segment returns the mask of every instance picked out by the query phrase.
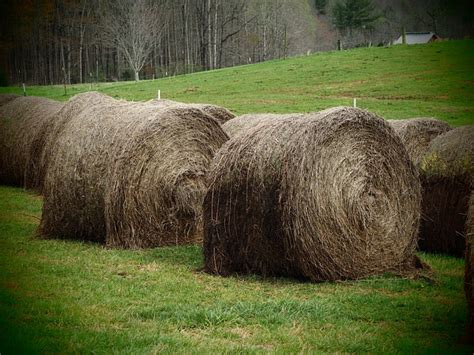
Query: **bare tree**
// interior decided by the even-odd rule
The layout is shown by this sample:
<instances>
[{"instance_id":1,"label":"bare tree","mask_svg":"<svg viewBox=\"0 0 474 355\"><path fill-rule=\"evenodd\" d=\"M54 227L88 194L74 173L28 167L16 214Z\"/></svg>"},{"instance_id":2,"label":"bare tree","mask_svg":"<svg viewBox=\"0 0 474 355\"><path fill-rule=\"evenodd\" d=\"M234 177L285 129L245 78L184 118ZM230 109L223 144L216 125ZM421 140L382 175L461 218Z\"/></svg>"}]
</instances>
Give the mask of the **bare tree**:
<instances>
[{"instance_id":1,"label":"bare tree","mask_svg":"<svg viewBox=\"0 0 474 355\"><path fill-rule=\"evenodd\" d=\"M134 73L135 81L139 81L139 73L145 64L154 47L153 46L160 32L158 8L154 2L149 0L117 0L106 2L102 18L102 32L101 37L106 41L109 46L113 45L120 50L126 59Z\"/></svg>"}]
</instances>

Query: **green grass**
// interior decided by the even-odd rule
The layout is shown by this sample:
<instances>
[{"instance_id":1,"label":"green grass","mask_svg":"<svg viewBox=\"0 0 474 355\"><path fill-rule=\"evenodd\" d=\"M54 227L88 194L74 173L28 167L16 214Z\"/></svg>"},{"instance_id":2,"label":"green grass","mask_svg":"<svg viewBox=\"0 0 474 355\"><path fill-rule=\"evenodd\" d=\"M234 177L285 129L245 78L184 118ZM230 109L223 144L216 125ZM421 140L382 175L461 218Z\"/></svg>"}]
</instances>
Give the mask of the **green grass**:
<instances>
[{"instance_id":1,"label":"green grass","mask_svg":"<svg viewBox=\"0 0 474 355\"><path fill-rule=\"evenodd\" d=\"M364 48L347 51L322 53L285 60L279 60L256 64L151 81L94 84L93 89L117 97L133 100L144 100L156 97L157 89L161 89L162 97L187 102L207 102L222 105L239 114L251 112L302 112L315 111L338 105L352 105L352 98L357 96L359 107L368 109L388 118L405 118L417 116L436 116L455 126L474 123L474 40L440 42L427 45L403 46L394 46L386 48ZM65 100L63 86L28 87L28 94ZM69 90L69 95L89 90L90 85L73 85ZM0 92L22 92L19 88L0 88Z\"/></svg>"},{"instance_id":2,"label":"green grass","mask_svg":"<svg viewBox=\"0 0 474 355\"><path fill-rule=\"evenodd\" d=\"M194 246L135 251L105 249L98 245L56 240L40 240L34 237L41 213L41 197L20 189L0 187L0 354L16 353L71 352L80 353L227 352L251 353L264 351L283 352L449 352L472 353L474 348L462 343L467 317L467 308L463 290L463 261L455 258L421 254L422 259L433 266L436 283L403 279L387 275L360 281L314 284L279 278L240 277L224 278L210 276L199 271L203 264L201 248ZM93 88L113 96L134 100L152 99L160 87L163 97L188 102L209 102L225 106L239 114L250 112L299 112L319 110L336 105L350 105L353 97L359 98L359 106L372 110L388 118L401 118L417 116L437 116L454 125L474 124L474 41L451 41L422 46L401 46L326 53L153 81L101 84ZM62 86L28 88L29 94L65 100ZM88 90L90 85L76 85L69 88L70 95ZM21 92L18 88L0 88L0 92Z\"/></svg>"},{"instance_id":3,"label":"green grass","mask_svg":"<svg viewBox=\"0 0 474 355\"><path fill-rule=\"evenodd\" d=\"M463 260L423 254L422 259L434 267L436 282L403 279L387 275L360 281L314 284L280 278L238 277L224 278L207 275L198 270L203 264L201 248L196 246L167 248L139 251L105 249L98 245L67 241L41 240L34 237L41 211L41 197L17 188L0 187L0 352L4 354L20 352L130 353L177 352L258 352L262 351L295 352L306 351L329 352L472 352L474 348L461 343L467 319L467 307L463 292Z\"/></svg>"}]
</instances>

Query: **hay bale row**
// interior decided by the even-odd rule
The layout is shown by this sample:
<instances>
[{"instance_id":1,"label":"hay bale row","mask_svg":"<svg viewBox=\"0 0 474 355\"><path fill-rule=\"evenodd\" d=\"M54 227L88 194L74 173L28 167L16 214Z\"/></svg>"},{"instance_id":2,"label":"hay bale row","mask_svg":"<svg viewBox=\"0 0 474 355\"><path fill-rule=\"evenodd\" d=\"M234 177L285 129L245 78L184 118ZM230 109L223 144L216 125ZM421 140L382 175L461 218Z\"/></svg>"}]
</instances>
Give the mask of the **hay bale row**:
<instances>
[{"instance_id":1,"label":"hay bale row","mask_svg":"<svg viewBox=\"0 0 474 355\"><path fill-rule=\"evenodd\" d=\"M432 141L428 150L420 162L420 177L423 189L422 220L420 228L420 236L419 245L420 249L425 251L450 254L456 256L463 257L465 249L466 223L466 218L469 202L469 197L473 191L474 167L474 126L464 126L452 130L439 136Z\"/></svg>"},{"instance_id":2,"label":"hay bale row","mask_svg":"<svg viewBox=\"0 0 474 355\"><path fill-rule=\"evenodd\" d=\"M188 106L172 106L159 108L155 105L120 101L97 94L88 94L86 101L95 96L95 104L84 107L71 117L61 129L52 149L45 181L43 214L40 228L42 235L76 239L105 243L110 246L135 248L182 244L196 241L199 235L201 220L202 200L206 191L205 174L215 152L228 138L215 119L198 109Z\"/></svg>"},{"instance_id":3,"label":"hay bale row","mask_svg":"<svg viewBox=\"0 0 474 355\"><path fill-rule=\"evenodd\" d=\"M147 102L162 108L173 106L188 106L199 109L212 117L218 121L221 125L235 117L235 115L224 107L209 104L195 103L190 104L164 99L154 99Z\"/></svg>"},{"instance_id":4,"label":"hay bale row","mask_svg":"<svg viewBox=\"0 0 474 355\"><path fill-rule=\"evenodd\" d=\"M413 119L395 120L389 120L389 122L401 139L410 157L415 164L418 164L420 159L422 158L427 151L432 140L441 134L448 132L451 128L446 122L433 118L411 118Z\"/></svg>"},{"instance_id":5,"label":"hay bale row","mask_svg":"<svg viewBox=\"0 0 474 355\"><path fill-rule=\"evenodd\" d=\"M239 134L250 130L262 123L271 122L278 120L292 119L303 116L303 114L274 114L267 113L263 114L246 114L232 119L223 124L222 126L227 135L231 138Z\"/></svg>"},{"instance_id":6,"label":"hay bale row","mask_svg":"<svg viewBox=\"0 0 474 355\"><path fill-rule=\"evenodd\" d=\"M470 336L471 341L474 341L474 193L471 193L468 212L466 220L466 252L465 257L466 261L465 266L465 291L468 303L469 313L468 333Z\"/></svg>"},{"instance_id":7,"label":"hay bale row","mask_svg":"<svg viewBox=\"0 0 474 355\"><path fill-rule=\"evenodd\" d=\"M363 278L375 274L412 267L420 215L421 190L417 172L399 138L384 120L365 111L351 108L336 108L301 117L263 122L253 128L235 136L223 146L214 159L209 178L210 186L204 202L204 242L205 270L212 274L228 275L233 273L294 276L315 281Z\"/></svg>"},{"instance_id":8,"label":"hay bale row","mask_svg":"<svg viewBox=\"0 0 474 355\"><path fill-rule=\"evenodd\" d=\"M28 188L36 188L41 189L44 173L41 162L41 158L45 143L48 139L49 132L47 128L55 118L55 115L63 108L63 103L58 102L44 98L36 97L18 97L0 107L0 183L21 186Z\"/></svg>"}]
</instances>

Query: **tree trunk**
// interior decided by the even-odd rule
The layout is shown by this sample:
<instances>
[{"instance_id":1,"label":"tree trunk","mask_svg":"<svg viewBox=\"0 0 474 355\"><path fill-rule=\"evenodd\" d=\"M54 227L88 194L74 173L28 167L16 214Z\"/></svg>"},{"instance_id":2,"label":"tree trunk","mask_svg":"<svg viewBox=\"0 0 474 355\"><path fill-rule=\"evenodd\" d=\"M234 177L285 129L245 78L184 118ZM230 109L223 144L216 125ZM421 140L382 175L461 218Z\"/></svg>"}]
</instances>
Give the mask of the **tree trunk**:
<instances>
[{"instance_id":1,"label":"tree trunk","mask_svg":"<svg viewBox=\"0 0 474 355\"><path fill-rule=\"evenodd\" d=\"M140 80L139 77L139 71L136 71L135 69L134 74L136 83L137 82Z\"/></svg>"}]
</instances>

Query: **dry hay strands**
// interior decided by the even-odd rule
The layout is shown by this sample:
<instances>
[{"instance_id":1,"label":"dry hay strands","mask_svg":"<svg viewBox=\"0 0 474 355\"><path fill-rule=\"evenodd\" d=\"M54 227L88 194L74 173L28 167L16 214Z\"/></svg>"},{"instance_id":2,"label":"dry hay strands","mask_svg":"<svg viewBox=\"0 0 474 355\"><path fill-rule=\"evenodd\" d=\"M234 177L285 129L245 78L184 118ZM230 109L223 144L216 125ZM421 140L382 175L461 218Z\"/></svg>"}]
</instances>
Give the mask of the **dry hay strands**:
<instances>
[{"instance_id":1,"label":"dry hay strands","mask_svg":"<svg viewBox=\"0 0 474 355\"><path fill-rule=\"evenodd\" d=\"M229 140L215 156L209 175L210 186L204 202L204 242L205 268L207 272L226 276L233 273L292 276L316 281L364 278L371 275L412 267L420 215L421 189L416 170L399 138L384 120L368 112L352 108L335 108L301 117L262 123L252 129Z\"/></svg>"},{"instance_id":2,"label":"dry hay strands","mask_svg":"<svg viewBox=\"0 0 474 355\"><path fill-rule=\"evenodd\" d=\"M201 181L214 152L227 138L217 122L199 110L192 109L158 108L152 105L116 101L109 98L107 102L86 108L69 120L58 137L49 163L44 192L45 197L41 226L41 235L106 243L110 246L139 247L186 243L192 238L189 234L181 234L182 230L194 230L189 221L180 218L195 207L190 204L204 197L205 189ZM143 233L150 231L168 231L169 235ZM173 233L173 243L166 240ZM129 207L142 210L133 210L129 215ZM194 224L200 222L196 217Z\"/></svg>"},{"instance_id":3,"label":"dry hay strands","mask_svg":"<svg viewBox=\"0 0 474 355\"><path fill-rule=\"evenodd\" d=\"M7 93L8 94L0 94L0 107L7 104L15 99L20 97L20 96L15 94L11 94Z\"/></svg>"},{"instance_id":4,"label":"dry hay strands","mask_svg":"<svg viewBox=\"0 0 474 355\"><path fill-rule=\"evenodd\" d=\"M448 123L434 118L411 118L413 119L393 120L388 121L400 137L406 148L410 157L416 165L427 151L428 151L431 141L438 136L447 132L451 129Z\"/></svg>"},{"instance_id":5,"label":"dry hay strands","mask_svg":"<svg viewBox=\"0 0 474 355\"><path fill-rule=\"evenodd\" d=\"M40 160L47 132L45 128L54 120L57 113L63 107L63 103L39 97L27 96L29 97L19 97L0 107L0 182L4 184L8 184L20 186L27 188L41 188L44 173L41 168Z\"/></svg>"},{"instance_id":6,"label":"dry hay strands","mask_svg":"<svg viewBox=\"0 0 474 355\"><path fill-rule=\"evenodd\" d=\"M466 222L466 251L465 282L464 286L469 308L469 316L468 333L470 337L470 341L474 343L474 193L471 193L468 212Z\"/></svg>"},{"instance_id":7,"label":"dry hay strands","mask_svg":"<svg viewBox=\"0 0 474 355\"><path fill-rule=\"evenodd\" d=\"M196 103L183 103L175 101L164 99L154 99L147 102L159 107L164 108L172 106L184 106L182 105L193 107L201 110L215 119L221 124L223 124L228 121L234 118L236 116L232 112L225 108L220 106L210 104Z\"/></svg>"},{"instance_id":8,"label":"dry hay strands","mask_svg":"<svg viewBox=\"0 0 474 355\"><path fill-rule=\"evenodd\" d=\"M216 152L228 138L218 123L200 110L187 106L183 107L171 106L160 113L160 118L149 123L125 137L116 165L109 179L111 183L106 193L107 244L114 247L141 248L194 243L202 239L202 203L207 190L206 177L210 164Z\"/></svg>"},{"instance_id":9,"label":"dry hay strands","mask_svg":"<svg viewBox=\"0 0 474 355\"><path fill-rule=\"evenodd\" d=\"M231 138L243 132L246 132L258 125L262 123L271 122L278 120L293 119L304 116L301 114L282 114L265 113L261 114L247 114L234 118L223 124L223 129Z\"/></svg>"},{"instance_id":10,"label":"dry hay strands","mask_svg":"<svg viewBox=\"0 0 474 355\"><path fill-rule=\"evenodd\" d=\"M466 214L468 209L469 197L473 188L474 166L474 126L464 126L452 130L435 138L432 142L428 151L420 162L420 175L423 191L422 216L419 245L421 250L432 252L443 253L461 257L464 255L465 243L465 230Z\"/></svg>"},{"instance_id":11,"label":"dry hay strands","mask_svg":"<svg viewBox=\"0 0 474 355\"><path fill-rule=\"evenodd\" d=\"M97 105L110 104L117 102L118 101L109 96L97 92L91 91L92 92L81 93L71 97L55 115L54 119L50 120L44 124L40 133L40 134L44 135L43 144L41 151L39 165L40 163L39 174L38 178L42 183L44 181L47 170L49 164L49 160L55 148L54 146L62 131L70 120L87 108L89 109Z\"/></svg>"}]
</instances>

